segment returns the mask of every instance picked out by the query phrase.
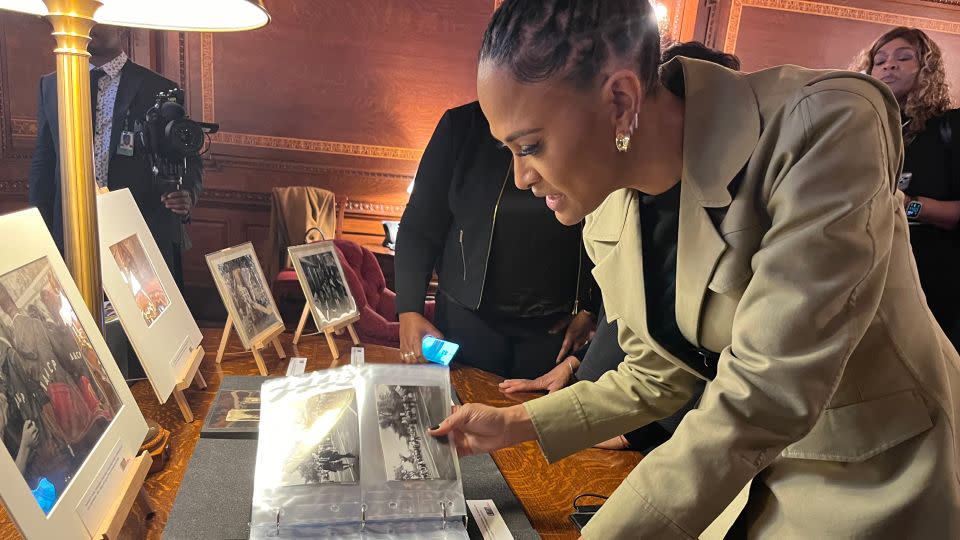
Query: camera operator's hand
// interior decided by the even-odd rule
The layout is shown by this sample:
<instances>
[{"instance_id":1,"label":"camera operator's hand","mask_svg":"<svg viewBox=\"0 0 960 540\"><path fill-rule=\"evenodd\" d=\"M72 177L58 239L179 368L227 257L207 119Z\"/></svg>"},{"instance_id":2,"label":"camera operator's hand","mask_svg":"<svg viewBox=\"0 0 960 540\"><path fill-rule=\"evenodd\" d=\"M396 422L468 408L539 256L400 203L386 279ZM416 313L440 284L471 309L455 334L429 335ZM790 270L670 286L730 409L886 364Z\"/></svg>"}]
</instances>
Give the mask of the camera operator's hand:
<instances>
[{"instance_id":1,"label":"camera operator's hand","mask_svg":"<svg viewBox=\"0 0 960 540\"><path fill-rule=\"evenodd\" d=\"M177 214L184 215L188 215L193 205L191 192L184 190L166 193L161 196L161 200L166 208Z\"/></svg>"}]
</instances>

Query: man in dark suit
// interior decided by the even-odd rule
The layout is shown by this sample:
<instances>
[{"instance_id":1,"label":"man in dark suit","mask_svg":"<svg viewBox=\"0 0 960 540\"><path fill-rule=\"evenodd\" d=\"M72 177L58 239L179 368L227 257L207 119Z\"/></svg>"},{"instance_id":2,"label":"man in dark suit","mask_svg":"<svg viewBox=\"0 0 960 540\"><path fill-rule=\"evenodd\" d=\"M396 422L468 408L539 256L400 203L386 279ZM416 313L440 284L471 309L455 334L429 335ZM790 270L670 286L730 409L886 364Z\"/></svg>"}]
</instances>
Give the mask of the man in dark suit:
<instances>
[{"instance_id":1,"label":"man in dark suit","mask_svg":"<svg viewBox=\"0 0 960 540\"><path fill-rule=\"evenodd\" d=\"M178 284L182 285L181 251L190 247L184 228L202 189L200 157L188 159L187 170L180 189L167 187L155 181L144 150L131 144L136 125L154 105L158 92L176 88L175 83L129 60L122 49L119 28L97 25L90 34L91 69L91 99L93 110L95 181L99 190L129 188L163 255ZM29 202L39 209L59 248L63 251L63 222L61 204L57 88L56 73L41 77L40 85L37 139L29 176Z\"/></svg>"}]
</instances>

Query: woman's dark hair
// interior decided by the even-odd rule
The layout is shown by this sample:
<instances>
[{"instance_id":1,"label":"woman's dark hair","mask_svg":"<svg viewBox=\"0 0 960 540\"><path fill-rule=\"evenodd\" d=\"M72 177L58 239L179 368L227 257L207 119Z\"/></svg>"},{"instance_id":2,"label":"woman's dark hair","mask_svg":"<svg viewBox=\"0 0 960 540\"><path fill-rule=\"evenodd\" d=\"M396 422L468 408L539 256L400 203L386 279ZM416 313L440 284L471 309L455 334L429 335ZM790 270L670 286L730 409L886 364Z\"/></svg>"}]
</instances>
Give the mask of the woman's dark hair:
<instances>
[{"instance_id":1,"label":"woman's dark hair","mask_svg":"<svg viewBox=\"0 0 960 540\"><path fill-rule=\"evenodd\" d=\"M664 50L661 57L661 63L665 63L678 56L703 60L720 65L732 70L738 71L742 68L739 58L733 54L727 53L707 47L702 43L698 41L685 42L675 43Z\"/></svg>"},{"instance_id":2,"label":"woman's dark hair","mask_svg":"<svg viewBox=\"0 0 960 540\"><path fill-rule=\"evenodd\" d=\"M653 9L648 0L506 0L496 11L485 33L479 59L507 67L519 82L539 82L558 75L582 88L595 85L597 76L611 59L629 60L635 69L646 91L650 94L657 89L660 54L660 38Z\"/></svg>"}]
</instances>

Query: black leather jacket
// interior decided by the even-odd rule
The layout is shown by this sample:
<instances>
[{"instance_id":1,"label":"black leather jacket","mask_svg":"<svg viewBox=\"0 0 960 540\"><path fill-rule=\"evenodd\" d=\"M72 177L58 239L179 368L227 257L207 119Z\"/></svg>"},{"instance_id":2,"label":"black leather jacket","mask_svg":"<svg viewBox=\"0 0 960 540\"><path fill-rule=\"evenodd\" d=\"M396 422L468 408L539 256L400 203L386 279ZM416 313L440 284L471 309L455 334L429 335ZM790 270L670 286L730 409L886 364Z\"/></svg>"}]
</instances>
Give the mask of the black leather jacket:
<instances>
[{"instance_id":1,"label":"black leather jacket","mask_svg":"<svg viewBox=\"0 0 960 540\"><path fill-rule=\"evenodd\" d=\"M415 180L414 189L401 221L397 238L395 265L398 312L423 312L423 303L433 270L437 269L441 291L463 306L473 310L479 309L482 301L499 201L508 182L513 180L510 151L500 147L490 133L488 124L477 102L446 111L441 119L424 153ZM581 234L562 235L570 245L548 245L537 257L540 268L517 268L517 272L535 272L538 276L535 294L565 305L572 312L582 308L595 312L600 298L590 272L590 260L583 251ZM553 219L556 228L570 229Z\"/></svg>"}]
</instances>

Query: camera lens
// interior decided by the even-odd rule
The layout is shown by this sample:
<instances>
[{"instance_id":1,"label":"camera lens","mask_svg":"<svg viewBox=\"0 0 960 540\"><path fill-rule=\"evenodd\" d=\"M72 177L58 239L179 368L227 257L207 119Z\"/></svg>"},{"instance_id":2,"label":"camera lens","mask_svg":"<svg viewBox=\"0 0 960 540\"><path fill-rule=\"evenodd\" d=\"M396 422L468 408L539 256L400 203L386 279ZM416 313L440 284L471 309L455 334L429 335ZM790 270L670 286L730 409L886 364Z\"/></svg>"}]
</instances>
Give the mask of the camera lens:
<instances>
[{"instance_id":1,"label":"camera lens","mask_svg":"<svg viewBox=\"0 0 960 540\"><path fill-rule=\"evenodd\" d=\"M196 154L202 148L204 141L203 131L199 125L191 120L187 119L182 119L173 121L169 123L165 132L167 143L172 150L184 156Z\"/></svg>"}]
</instances>

